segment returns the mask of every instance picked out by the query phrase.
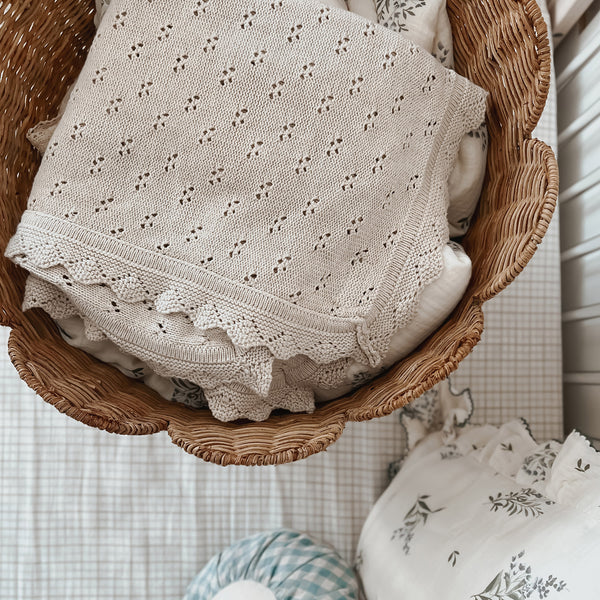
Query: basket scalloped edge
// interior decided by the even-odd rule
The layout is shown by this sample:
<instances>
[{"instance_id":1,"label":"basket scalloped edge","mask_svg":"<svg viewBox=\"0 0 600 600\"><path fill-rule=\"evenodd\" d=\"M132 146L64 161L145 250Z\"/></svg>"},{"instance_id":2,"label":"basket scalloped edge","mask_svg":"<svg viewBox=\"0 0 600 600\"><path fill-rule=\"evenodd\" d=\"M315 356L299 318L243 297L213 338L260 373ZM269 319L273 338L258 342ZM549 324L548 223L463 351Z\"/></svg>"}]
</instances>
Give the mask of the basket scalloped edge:
<instances>
[{"instance_id":1,"label":"basket scalloped edge","mask_svg":"<svg viewBox=\"0 0 600 600\"><path fill-rule=\"evenodd\" d=\"M533 0L521 3L503 0L509 8L522 9L533 28L539 61L534 102L524 108L527 117L520 122L522 134L518 143L521 155L527 151L539 155L537 175L544 171L544 196L531 205L534 215L511 260L482 286L474 282L449 320L418 349L383 375L358 390L350 396L318 406L313 414L276 414L263 423L222 423L213 418L207 410L195 411L165 401L137 382L132 382L107 365L101 365L80 351L67 347L47 316L37 309L22 315L14 306L14 290L7 291L8 281L0 282L0 294L3 310L0 314L0 322L13 328L9 341L9 355L21 378L47 402L69 416L90 426L121 434L149 434L167 430L173 442L188 452L204 460L223 465L261 465L280 464L302 459L326 449L340 437L348 421L362 421L386 415L403 406L449 375L472 350L481 338L484 318L482 304L512 282L530 260L548 227L558 196L558 171L552 150L540 140L530 140L530 134L541 114L549 88L550 56L547 30L539 9ZM82 362L80 378L71 377L67 383L68 393L59 393L62 382L50 369L47 358L59 356L57 348L78 356ZM457 20L455 11L462 9L458 0L448 0L453 25ZM464 12L477 8L478 2L462 2ZM125 397L122 392L123 385L134 391ZM12 271L11 267L2 269L7 280ZM105 378L97 374L110 369L110 375Z\"/></svg>"}]
</instances>

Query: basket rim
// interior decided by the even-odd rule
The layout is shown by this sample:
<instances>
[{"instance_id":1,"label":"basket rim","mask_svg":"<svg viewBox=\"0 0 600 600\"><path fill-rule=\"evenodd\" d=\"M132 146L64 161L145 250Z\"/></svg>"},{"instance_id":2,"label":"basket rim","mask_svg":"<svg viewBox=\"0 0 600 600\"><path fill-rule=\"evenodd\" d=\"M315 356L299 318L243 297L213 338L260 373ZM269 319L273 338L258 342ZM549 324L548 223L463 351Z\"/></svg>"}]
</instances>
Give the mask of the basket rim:
<instances>
[{"instance_id":1,"label":"basket rim","mask_svg":"<svg viewBox=\"0 0 600 600\"><path fill-rule=\"evenodd\" d=\"M170 406L175 418L170 418L160 411L143 415L135 415L127 422L95 412L93 407L80 406L58 393L46 383L27 347L22 342L28 334L27 317L10 309L10 297L4 282L0 280L0 324L12 327L8 344L9 357L23 380L47 402L69 416L87 425L115 433L133 435L145 435L167 430L174 444L203 460L221 465L271 465L292 462L323 451L340 437L347 423L367 420L388 415L420 395L453 372L480 340L484 324L483 303L492 298L510 284L529 262L546 232L556 205L558 194L558 168L553 151L541 140L530 137L543 111L550 86L551 58L548 31L540 9L535 0L516 0L523 8L535 31L539 69L537 73L537 95L525 123L519 123L520 131L507 131L506 135L517 136L519 151L538 152L547 174L543 200L540 204L535 225L510 262L493 279L471 296L466 295L456 310L463 311L470 322L470 331L455 342L452 353L431 364L425 377L398 393L398 384L403 374L403 360L383 375L350 395L318 406L313 414L296 414L276 415L261 423L223 423L206 414L202 415L201 425L207 425L212 433L200 439L186 434L198 427L198 423L185 423L191 409ZM276 445L279 438L289 438L291 432L295 435L294 444L284 449L264 448L243 448L238 445L240 432L250 436L253 431L271 431L271 444ZM378 386L376 403L365 401ZM4 277L8 278L10 271L5 268L8 259L2 257ZM440 333L440 329L418 348L431 343ZM312 424L301 437L298 431L307 424ZM222 439L217 443L217 431ZM11 263L9 269L18 269Z\"/></svg>"}]
</instances>

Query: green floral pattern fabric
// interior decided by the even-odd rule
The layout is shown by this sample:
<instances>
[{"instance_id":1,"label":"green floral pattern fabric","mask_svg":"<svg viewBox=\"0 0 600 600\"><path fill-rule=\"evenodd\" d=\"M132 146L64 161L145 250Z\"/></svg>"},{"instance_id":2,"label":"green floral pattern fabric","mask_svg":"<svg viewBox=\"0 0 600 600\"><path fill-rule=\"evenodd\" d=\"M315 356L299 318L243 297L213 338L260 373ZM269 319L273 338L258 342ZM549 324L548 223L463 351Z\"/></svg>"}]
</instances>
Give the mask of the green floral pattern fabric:
<instances>
[{"instance_id":1,"label":"green floral pattern fabric","mask_svg":"<svg viewBox=\"0 0 600 600\"><path fill-rule=\"evenodd\" d=\"M390 468L394 478L367 518L359 541L355 568L360 576L367 600L386 598L407 598L423 600L439 597L441 589L445 600L591 600L600 597L600 583L595 573L600 560L600 456L579 433L573 432L562 444L556 441L535 443L525 420L516 420L499 427L470 424L473 402L469 390L456 392L447 380L415 401L400 414L407 436L405 455Z\"/></svg>"}]
</instances>

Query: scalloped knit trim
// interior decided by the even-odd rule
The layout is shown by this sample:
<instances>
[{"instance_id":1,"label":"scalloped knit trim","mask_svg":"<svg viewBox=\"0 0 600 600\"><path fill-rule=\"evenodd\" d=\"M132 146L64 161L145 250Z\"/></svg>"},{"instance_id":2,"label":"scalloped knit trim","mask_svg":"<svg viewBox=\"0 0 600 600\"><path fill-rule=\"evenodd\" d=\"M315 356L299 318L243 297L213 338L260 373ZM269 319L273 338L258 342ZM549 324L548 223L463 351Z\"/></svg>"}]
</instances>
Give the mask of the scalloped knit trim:
<instances>
[{"instance_id":1,"label":"scalloped knit trim","mask_svg":"<svg viewBox=\"0 0 600 600\"><path fill-rule=\"evenodd\" d=\"M376 368L383 362L393 333L413 320L423 289L441 275L447 238L448 179L462 137L484 120L486 93L401 36L346 11L324 12L320 2L289 0L278 8L259 2L250 25L236 0L218 0L219 10L195 14L192 0L166 4L164 13L131 0L109 5L76 85L33 186L29 205L5 255L58 288L98 330L147 356L161 374L180 376L183 369L211 372L266 396L271 383L267 365L301 355L321 365L349 358ZM173 29L168 38L153 35L167 12ZM198 36L217 31L204 49L196 46ZM127 27L113 27L123 7L127 9ZM220 331L227 343L205 341L210 331ZM265 44L268 60L254 57L256 43ZM334 130L344 137L329 142L323 135Z\"/></svg>"}]
</instances>

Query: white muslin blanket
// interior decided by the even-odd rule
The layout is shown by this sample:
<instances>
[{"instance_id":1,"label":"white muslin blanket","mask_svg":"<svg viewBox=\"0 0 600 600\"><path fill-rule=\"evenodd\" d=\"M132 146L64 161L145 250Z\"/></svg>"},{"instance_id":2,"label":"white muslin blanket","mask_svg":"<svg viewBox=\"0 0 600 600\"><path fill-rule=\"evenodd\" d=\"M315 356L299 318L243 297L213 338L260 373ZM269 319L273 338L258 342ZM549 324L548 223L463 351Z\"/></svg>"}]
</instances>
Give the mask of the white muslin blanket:
<instances>
[{"instance_id":1,"label":"white muslin blanket","mask_svg":"<svg viewBox=\"0 0 600 600\"><path fill-rule=\"evenodd\" d=\"M90 339L108 338L162 375L185 378L203 387L210 404L290 389L289 408L304 410L310 393L302 388L303 409L295 404L302 381L287 382L280 362L294 359L320 365L351 358L375 367L381 364L393 332L410 322L423 288L439 276L447 231L447 181L462 137L483 122L486 92L441 65L413 43L354 14L307 0L262 0L249 7L230 0L161 2L160 6L113 0L107 10L62 118L49 143L21 223L6 254L33 273L28 300L56 317L83 316Z\"/></svg>"}]
</instances>

